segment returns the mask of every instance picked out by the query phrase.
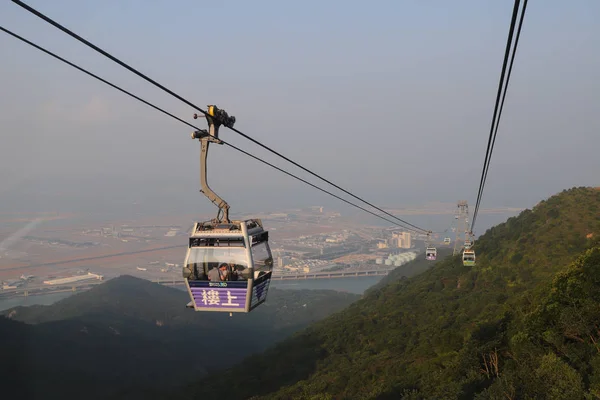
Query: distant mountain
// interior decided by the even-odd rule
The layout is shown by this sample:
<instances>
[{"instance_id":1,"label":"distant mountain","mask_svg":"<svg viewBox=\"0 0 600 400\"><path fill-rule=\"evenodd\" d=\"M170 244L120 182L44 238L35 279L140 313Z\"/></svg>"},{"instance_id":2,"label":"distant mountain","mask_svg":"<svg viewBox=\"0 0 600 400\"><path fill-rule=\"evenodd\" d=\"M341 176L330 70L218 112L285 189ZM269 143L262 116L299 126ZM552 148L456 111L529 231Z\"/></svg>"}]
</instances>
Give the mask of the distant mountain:
<instances>
[{"instance_id":1,"label":"distant mountain","mask_svg":"<svg viewBox=\"0 0 600 400\"><path fill-rule=\"evenodd\" d=\"M361 297L353 294L322 290L314 291L270 290L267 302L249 314L200 313L184 308L189 299L186 292L129 276L122 276L48 306L18 307L3 311L5 318L0 318L0 352L3 365L18 365L17 369L11 372L13 389L20 392L19 398L62 398L88 393L86 399L126 396L126 398L148 398L157 395L157 390L176 386L208 372L229 366L250 354L260 351L313 322L342 309Z\"/></svg>"},{"instance_id":2,"label":"distant mountain","mask_svg":"<svg viewBox=\"0 0 600 400\"><path fill-rule=\"evenodd\" d=\"M573 188L557 195L489 230L476 241L477 267L463 267L459 256L447 258L418 276L394 281L370 293L344 310L314 324L302 332L224 372L208 376L179 392L173 392L173 398L192 399L476 399L567 399L600 398L600 190L591 188Z\"/></svg>"}]
</instances>

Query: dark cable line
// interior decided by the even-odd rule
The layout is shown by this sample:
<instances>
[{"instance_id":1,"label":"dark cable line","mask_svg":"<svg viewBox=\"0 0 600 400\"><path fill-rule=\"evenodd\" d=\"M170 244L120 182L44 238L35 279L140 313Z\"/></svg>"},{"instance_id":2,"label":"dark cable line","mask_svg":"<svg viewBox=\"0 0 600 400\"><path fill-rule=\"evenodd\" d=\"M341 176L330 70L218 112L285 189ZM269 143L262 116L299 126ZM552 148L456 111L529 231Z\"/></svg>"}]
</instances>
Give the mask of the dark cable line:
<instances>
[{"instance_id":1,"label":"dark cable line","mask_svg":"<svg viewBox=\"0 0 600 400\"><path fill-rule=\"evenodd\" d=\"M179 121L196 130L200 130L200 128L166 111L114 84L57 55L26 39L0 26L0 30L61 61L92 77L149 106ZM220 139L222 143L246 155L267 165L304 183L357 208L370 214L380 218L392 224L417 233L414 229L400 225L396 222L386 218L362 207L313 184L268 162L257 157L235 146Z\"/></svg>"},{"instance_id":2,"label":"dark cable line","mask_svg":"<svg viewBox=\"0 0 600 400\"><path fill-rule=\"evenodd\" d=\"M125 68L168 93L191 107L199 111L205 115L209 115L206 111L185 99L147 76L88 41L50 18L19 0L11 0L15 3L67 34L83 43ZM419 227L395 216L390 213L359 197L317 174L306 168L296 162L231 126L225 126L233 131L279 157L325 182L362 202L395 219L419 231L428 232L428 230Z\"/></svg>"},{"instance_id":3,"label":"dark cable line","mask_svg":"<svg viewBox=\"0 0 600 400\"><path fill-rule=\"evenodd\" d=\"M498 88L490 132L483 167L478 192L476 204L471 226L471 231L473 230L478 212L478 208L481 198L486 170L489 164L489 159L491 152L491 148L496 120L498 113L506 70L508 62L513 35L519 8L520 0L515 0L507 42Z\"/></svg>"},{"instance_id":4,"label":"dark cable line","mask_svg":"<svg viewBox=\"0 0 600 400\"><path fill-rule=\"evenodd\" d=\"M103 50L93 44L65 27L54 21L40 12L19 0L12 0L13 2L59 29L105 56L125 68L165 91L181 101L194 108L206 115L208 115L206 111L198 107L150 78Z\"/></svg>"},{"instance_id":5,"label":"dark cable line","mask_svg":"<svg viewBox=\"0 0 600 400\"><path fill-rule=\"evenodd\" d=\"M336 198L344 202L362 210L366 212L382 219L394 225L402 227L404 229L417 233L419 232L411 228L402 226L395 222L360 206L338 196L307 181L274 165L255 156L229 143L223 142L225 144L240 152L265 164L300 181Z\"/></svg>"},{"instance_id":6,"label":"dark cable line","mask_svg":"<svg viewBox=\"0 0 600 400\"><path fill-rule=\"evenodd\" d=\"M473 230L480 205L482 200L483 192L489 170L489 166L491 162L491 158L496 139L500 121L506 96L507 90L509 84L515 57L517 49L523 22L528 0L525 0L522 9L514 45L511 58L508 72L504 87L500 108L494 129L494 133L491 145L489 158L488 158L482 185L480 189L480 193L478 199L475 209L474 216L471 227L471 231Z\"/></svg>"},{"instance_id":7,"label":"dark cable line","mask_svg":"<svg viewBox=\"0 0 600 400\"><path fill-rule=\"evenodd\" d=\"M506 69L510 52L510 46L512 42L512 37L514 33L514 29L518 12L518 8L521 0L515 0L514 4L512 17L508 35L503 64L499 81L496 100L494 110L486 152L479 186L475 209L476 210L480 200L485 172L488 166L488 161L490 154L492 140L500 102ZM476 219L477 210L476 212L475 210L473 219Z\"/></svg>"},{"instance_id":8,"label":"dark cable line","mask_svg":"<svg viewBox=\"0 0 600 400\"><path fill-rule=\"evenodd\" d=\"M0 30L20 40L45 53L59 60L84 73L122 92L147 105L195 129L200 129L178 117L158 107L135 95L90 72L67 60L18 35L0 26Z\"/></svg>"},{"instance_id":9,"label":"dark cable line","mask_svg":"<svg viewBox=\"0 0 600 400\"><path fill-rule=\"evenodd\" d=\"M398 217L367 201L359 197L328 180L315 173L292 160L276 151L266 146L254 139L250 137L233 127L228 128L256 144L277 155L283 159L298 167L303 170L327 183L343 192L364 203L389 216L399 221L408 226L412 227L415 232L421 231L427 234L428 230L421 228Z\"/></svg>"},{"instance_id":10,"label":"dark cable line","mask_svg":"<svg viewBox=\"0 0 600 400\"><path fill-rule=\"evenodd\" d=\"M475 221L479 208L483 194L483 190L485 186L486 181L492 154L495 143L500 121L506 96L507 90L509 84L519 40L526 9L528 0L524 0L523 6L521 12L514 45L504 88L499 112L495 127L488 163L485 173L481 190L480 202L476 206L474 213L474 216L471 227L471 231L473 231Z\"/></svg>"}]
</instances>

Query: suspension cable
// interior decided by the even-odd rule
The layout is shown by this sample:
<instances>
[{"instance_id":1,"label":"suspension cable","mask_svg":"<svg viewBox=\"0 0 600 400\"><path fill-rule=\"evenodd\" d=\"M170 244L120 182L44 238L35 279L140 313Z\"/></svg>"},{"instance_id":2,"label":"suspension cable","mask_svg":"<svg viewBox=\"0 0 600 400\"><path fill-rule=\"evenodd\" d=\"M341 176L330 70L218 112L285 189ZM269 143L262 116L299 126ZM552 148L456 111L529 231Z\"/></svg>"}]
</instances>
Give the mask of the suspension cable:
<instances>
[{"instance_id":1,"label":"suspension cable","mask_svg":"<svg viewBox=\"0 0 600 400\"><path fill-rule=\"evenodd\" d=\"M153 104L145 100L85 69L36 44L1 26L0 30L49 55L90 76L131 97L192 128L200 131L200 128L176 116ZM392 224L417 233L419 232L414 229L401 225L394 221L386 218L362 207L315 185L301 178L251 154L235 146L220 139L222 143L240 152L277 170L308 185L363 211L382 219Z\"/></svg>"},{"instance_id":2,"label":"suspension cable","mask_svg":"<svg viewBox=\"0 0 600 400\"><path fill-rule=\"evenodd\" d=\"M512 42L512 38L517 17L520 0L515 0L513 10L505 52L504 59L499 82L494 110L485 157L478 191L473 220L472 222L476 220L477 214L477 210L481 197L485 172L488 166L488 161L489 159L495 124L501 98L502 89L510 52L510 46Z\"/></svg>"},{"instance_id":3,"label":"suspension cable","mask_svg":"<svg viewBox=\"0 0 600 400\"><path fill-rule=\"evenodd\" d=\"M483 194L483 190L486 182L489 169L489 165L491 161L492 152L494 147L499 126L500 118L502 114L506 96L508 85L509 84L515 57L517 49L521 31L526 9L528 0L524 0L523 8L522 9L514 45L507 76L503 92L498 118L494 129L494 133L490 152L490 156L488 160L488 165L486 169L481 190L480 202L476 206L474 213L474 218L470 229L472 233L474 227L476 216L477 215Z\"/></svg>"},{"instance_id":4,"label":"suspension cable","mask_svg":"<svg viewBox=\"0 0 600 400\"><path fill-rule=\"evenodd\" d=\"M13 2L81 42L125 68L168 93L191 107L199 111L205 115L209 114L204 110L162 85L105 51L45 15L19 0L12 0ZM310 174L364 203L393 218L403 223L416 229L417 231L428 232L427 230L419 227L395 216L379 207L355 195L305 167L251 137L245 134L232 126L224 125L228 128L261 147Z\"/></svg>"},{"instance_id":5,"label":"suspension cable","mask_svg":"<svg viewBox=\"0 0 600 400\"><path fill-rule=\"evenodd\" d=\"M493 115L485 158L475 207L471 224L470 232L473 232L477 217L481 201L493 150L505 99L516 51L527 4L527 0L525 0L521 15L517 34L510 63L509 72L505 82L504 79L508 62L508 58L510 53L514 31L520 3L520 0L515 0L507 41L504 58Z\"/></svg>"}]
</instances>

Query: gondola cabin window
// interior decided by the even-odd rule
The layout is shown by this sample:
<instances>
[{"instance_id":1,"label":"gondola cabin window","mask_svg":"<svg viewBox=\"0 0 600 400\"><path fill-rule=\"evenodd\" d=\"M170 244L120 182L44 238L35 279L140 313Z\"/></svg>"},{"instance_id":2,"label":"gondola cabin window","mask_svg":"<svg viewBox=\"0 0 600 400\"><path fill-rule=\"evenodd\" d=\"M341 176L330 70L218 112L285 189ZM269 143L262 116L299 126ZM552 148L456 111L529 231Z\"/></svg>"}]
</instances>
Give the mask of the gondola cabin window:
<instances>
[{"instance_id":1,"label":"gondola cabin window","mask_svg":"<svg viewBox=\"0 0 600 400\"><path fill-rule=\"evenodd\" d=\"M254 267L255 279L259 277L272 270L273 262L272 256L267 241L262 241L252 245L251 249Z\"/></svg>"},{"instance_id":2,"label":"gondola cabin window","mask_svg":"<svg viewBox=\"0 0 600 400\"><path fill-rule=\"evenodd\" d=\"M248 276L244 272L248 267L247 263L246 250L244 247L192 247L189 254L187 270L192 272L195 280L209 280L209 272L223 264L227 264L227 277L231 277L235 275L238 279L240 278L247 280Z\"/></svg>"}]
</instances>

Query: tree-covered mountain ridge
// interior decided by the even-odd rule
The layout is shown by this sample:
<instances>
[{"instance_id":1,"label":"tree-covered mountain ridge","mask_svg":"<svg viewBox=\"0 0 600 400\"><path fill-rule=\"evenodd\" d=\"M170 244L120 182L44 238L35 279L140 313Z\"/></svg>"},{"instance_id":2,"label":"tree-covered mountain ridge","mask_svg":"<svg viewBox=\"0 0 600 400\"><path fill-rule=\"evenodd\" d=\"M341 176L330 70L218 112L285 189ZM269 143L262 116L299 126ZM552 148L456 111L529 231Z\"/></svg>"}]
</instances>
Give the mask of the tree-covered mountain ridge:
<instances>
[{"instance_id":1,"label":"tree-covered mountain ridge","mask_svg":"<svg viewBox=\"0 0 600 400\"><path fill-rule=\"evenodd\" d=\"M141 399L168 398L171 391L210 372L234 365L250 354L260 352L293 333L359 299L359 295L328 290L283 290L272 288L265 303L250 314L199 313L185 307L189 299L188 292L125 275L110 280L48 306L16 307L0 312L0 374L3 378L3 393L15 393L15 399L60 399L77 398L86 393L86 399ZM210 344L212 339L217 339L217 345Z\"/></svg>"},{"instance_id":2,"label":"tree-covered mountain ridge","mask_svg":"<svg viewBox=\"0 0 600 400\"><path fill-rule=\"evenodd\" d=\"M600 189L577 187L557 194L486 232L476 241L477 267L463 267L459 256L446 258L424 273L408 279L399 280L370 293L346 309L319 322L259 355L249 357L241 364L222 373L210 376L187 388L181 395L188 398L275 399L555 399L600 398L600 236Z\"/></svg>"}]
</instances>

